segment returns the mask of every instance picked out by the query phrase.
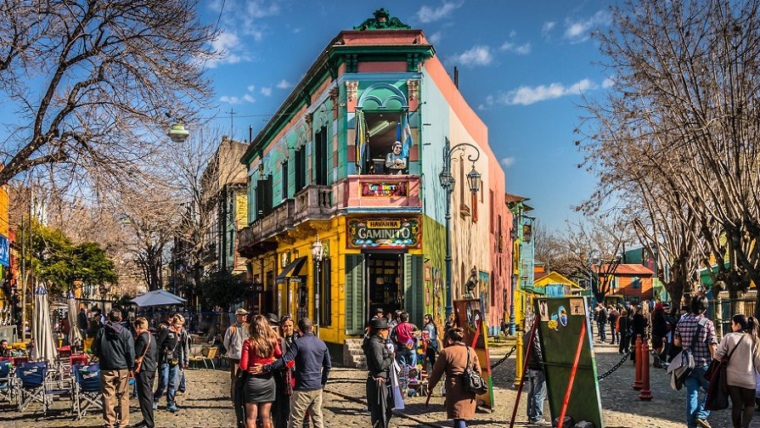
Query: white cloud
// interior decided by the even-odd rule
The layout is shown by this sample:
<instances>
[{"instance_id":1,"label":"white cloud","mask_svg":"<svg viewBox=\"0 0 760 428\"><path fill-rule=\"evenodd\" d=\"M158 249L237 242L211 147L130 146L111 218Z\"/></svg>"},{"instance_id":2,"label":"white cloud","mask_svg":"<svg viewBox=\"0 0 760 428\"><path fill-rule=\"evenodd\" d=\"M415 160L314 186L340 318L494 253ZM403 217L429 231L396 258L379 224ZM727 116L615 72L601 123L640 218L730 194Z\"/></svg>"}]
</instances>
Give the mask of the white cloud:
<instances>
[{"instance_id":1,"label":"white cloud","mask_svg":"<svg viewBox=\"0 0 760 428\"><path fill-rule=\"evenodd\" d=\"M221 64L234 64L248 59L245 54L238 52L244 47L238 36L234 33L223 31L211 43L213 49L221 54L221 58L212 60L206 62L206 67L213 68Z\"/></svg>"},{"instance_id":2,"label":"white cloud","mask_svg":"<svg viewBox=\"0 0 760 428\"><path fill-rule=\"evenodd\" d=\"M462 6L463 2L444 1L440 7L436 8L428 6L422 6L417 13L417 16L421 23L429 23L437 21L446 17L452 13L455 10Z\"/></svg>"},{"instance_id":3,"label":"white cloud","mask_svg":"<svg viewBox=\"0 0 760 428\"><path fill-rule=\"evenodd\" d=\"M526 43L519 45L509 41L505 41L500 48L501 51L511 52L515 53L519 55L526 55L530 53L531 49L531 43Z\"/></svg>"},{"instance_id":4,"label":"white cloud","mask_svg":"<svg viewBox=\"0 0 760 428\"><path fill-rule=\"evenodd\" d=\"M276 86L277 88L282 89L287 89L293 86L291 83L284 79L282 79Z\"/></svg>"},{"instance_id":5,"label":"white cloud","mask_svg":"<svg viewBox=\"0 0 760 428\"><path fill-rule=\"evenodd\" d=\"M249 92L253 92L255 91L255 87L254 85L251 85L247 86L247 91Z\"/></svg>"},{"instance_id":6,"label":"white cloud","mask_svg":"<svg viewBox=\"0 0 760 428\"><path fill-rule=\"evenodd\" d=\"M212 12L214 16L222 15L219 18L219 27L228 29L230 31L251 38L255 41L261 41L266 34L267 24L262 18L279 15L280 11L280 5L278 0L213 0L208 3L208 7Z\"/></svg>"},{"instance_id":7,"label":"white cloud","mask_svg":"<svg viewBox=\"0 0 760 428\"><path fill-rule=\"evenodd\" d=\"M556 22L551 21L547 21L542 25L542 29L541 30L542 34L546 35L556 26Z\"/></svg>"},{"instance_id":8,"label":"white cloud","mask_svg":"<svg viewBox=\"0 0 760 428\"><path fill-rule=\"evenodd\" d=\"M254 103L255 102L255 98L249 94L245 94L243 97L243 100L250 103Z\"/></svg>"},{"instance_id":9,"label":"white cloud","mask_svg":"<svg viewBox=\"0 0 760 428\"><path fill-rule=\"evenodd\" d=\"M272 92L272 88L270 87L262 87L260 91L261 91L261 94L267 97L271 96Z\"/></svg>"},{"instance_id":10,"label":"white cloud","mask_svg":"<svg viewBox=\"0 0 760 428\"><path fill-rule=\"evenodd\" d=\"M564 37L574 43L579 43L589 39L592 31L604 26L609 26L611 22L611 14L605 11L599 11L592 16L586 19L574 20L566 17L565 26Z\"/></svg>"},{"instance_id":11,"label":"white cloud","mask_svg":"<svg viewBox=\"0 0 760 428\"><path fill-rule=\"evenodd\" d=\"M540 85L535 87L523 86L511 91L500 94L496 97L487 97L487 103L492 104L496 102L507 105L528 105L547 100L560 98L565 96L578 95L585 91L596 89L598 86L588 79L584 79L569 86L565 86L560 83L552 83L548 85Z\"/></svg>"},{"instance_id":12,"label":"white cloud","mask_svg":"<svg viewBox=\"0 0 760 428\"><path fill-rule=\"evenodd\" d=\"M482 46L478 45L460 54L458 54L450 58L450 61L461 65L470 67L477 66L484 66L488 65L492 62L493 58L490 47L488 46Z\"/></svg>"},{"instance_id":13,"label":"white cloud","mask_svg":"<svg viewBox=\"0 0 760 428\"><path fill-rule=\"evenodd\" d=\"M615 81L611 78L605 78L603 82L602 83L602 87L605 88L609 88L615 85Z\"/></svg>"},{"instance_id":14,"label":"white cloud","mask_svg":"<svg viewBox=\"0 0 760 428\"><path fill-rule=\"evenodd\" d=\"M440 43L442 37L442 33L440 31L432 34L428 37L428 41L432 44L435 45Z\"/></svg>"},{"instance_id":15,"label":"white cloud","mask_svg":"<svg viewBox=\"0 0 760 428\"><path fill-rule=\"evenodd\" d=\"M220 102L231 104L239 104L242 102L241 99L235 96L221 96L220 98Z\"/></svg>"},{"instance_id":16,"label":"white cloud","mask_svg":"<svg viewBox=\"0 0 760 428\"><path fill-rule=\"evenodd\" d=\"M514 164L515 160L516 159L512 156L508 157L507 157L500 159L500 161L501 165L505 168L508 168Z\"/></svg>"}]
</instances>

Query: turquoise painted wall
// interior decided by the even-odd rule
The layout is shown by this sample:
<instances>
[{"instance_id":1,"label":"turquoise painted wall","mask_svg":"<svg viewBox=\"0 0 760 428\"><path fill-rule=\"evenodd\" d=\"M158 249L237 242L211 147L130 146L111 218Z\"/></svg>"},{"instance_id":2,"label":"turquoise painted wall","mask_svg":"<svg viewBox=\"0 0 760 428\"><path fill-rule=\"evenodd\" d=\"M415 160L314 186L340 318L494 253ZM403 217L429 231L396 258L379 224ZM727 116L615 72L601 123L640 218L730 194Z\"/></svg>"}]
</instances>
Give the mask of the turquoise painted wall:
<instances>
[{"instance_id":1,"label":"turquoise painted wall","mask_svg":"<svg viewBox=\"0 0 760 428\"><path fill-rule=\"evenodd\" d=\"M441 225L445 224L445 207L446 193L438 183L438 175L443 167L443 153L446 137L448 137L451 125L450 120L451 113L446 100L427 72L423 70L420 86L420 96L421 104L419 110L423 125L421 133L421 148L422 170L423 184L422 188L423 212Z\"/></svg>"}]
</instances>

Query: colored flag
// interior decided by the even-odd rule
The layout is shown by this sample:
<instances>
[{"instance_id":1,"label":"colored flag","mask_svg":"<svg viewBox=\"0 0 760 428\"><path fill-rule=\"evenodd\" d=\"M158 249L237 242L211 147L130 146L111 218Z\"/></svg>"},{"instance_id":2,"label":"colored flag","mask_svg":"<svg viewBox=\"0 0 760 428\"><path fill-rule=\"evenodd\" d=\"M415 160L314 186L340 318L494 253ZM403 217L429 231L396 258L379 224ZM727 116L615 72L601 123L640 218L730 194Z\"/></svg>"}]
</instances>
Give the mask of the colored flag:
<instances>
[{"instance_id":1,"label":"colored flag","mask_svg":"<svg viewBox=\"0 0 760 428\"><path fill-rule=\"evenodd\" d=\"M403 117L401 141L402 143L402 149L401 156L405 158L409 158L410 151L413 144L411 129L409 125L409 115L406 111Z\"/></svg>"},{"instance_id":2,"label":"colored flag","mask_svg":"<svg viewBox=\"0 0 760 428\"><path fill-rule=\"evenodd\" d=\"M366 132L366 125L363 111L357 110L355 114L355 121L356 139L355 144L357 173L361 174L365 158L365 152L367 151Z\"/></svg>"}]
</instances>

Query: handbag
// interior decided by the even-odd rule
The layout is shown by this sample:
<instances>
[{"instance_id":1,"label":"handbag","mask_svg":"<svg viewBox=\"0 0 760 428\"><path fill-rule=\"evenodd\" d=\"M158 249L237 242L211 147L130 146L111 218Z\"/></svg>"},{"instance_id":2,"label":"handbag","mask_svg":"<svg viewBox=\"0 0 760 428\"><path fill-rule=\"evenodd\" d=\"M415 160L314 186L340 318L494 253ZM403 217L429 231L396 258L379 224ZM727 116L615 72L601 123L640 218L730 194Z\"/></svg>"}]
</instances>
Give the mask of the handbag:
<instances>
[{"instance_id":1,"label":"handbag","mask_svg":"<svg viewBox=\"0 0 760 428\"><path fill-rule=\"evenodd\" d=\"M708 371L712 371L709 379L709 383L705 405L705 409L710 410L722 410L728 408L729 404L729 399L727 379L727 367L731 357L746 336L742 335L741 339L727 356L724 355L719 362L713 360ZM704 376L707 377L707 371Z\"/></svg>"},{"instance_id":2,"label":"handbag","mask_svg":"<svg viewBox=\"0 0 760 428\"><path fill-rule=\"evenodd\" d=\"M475 393L473 394L480 395L485 393L488 391L488 387L480 374L473 369L470 362L470 349L465 344L467 352L467 363L462 375L463 384L465 391Z\"/></svg>"},{"instance_id":3,"label":"handbag","mask_svg":"<svg viewBox=\"0 0 760 428\"><path fill-rule=\"evenodd\" d=\"M148 342L141 356L136 359L135 362L135 367L134 371L135 375L140 373L143 360L147 352L150 347L151 341L151 334L147 332L148 336Z\"/></svg>"}]
</instances>

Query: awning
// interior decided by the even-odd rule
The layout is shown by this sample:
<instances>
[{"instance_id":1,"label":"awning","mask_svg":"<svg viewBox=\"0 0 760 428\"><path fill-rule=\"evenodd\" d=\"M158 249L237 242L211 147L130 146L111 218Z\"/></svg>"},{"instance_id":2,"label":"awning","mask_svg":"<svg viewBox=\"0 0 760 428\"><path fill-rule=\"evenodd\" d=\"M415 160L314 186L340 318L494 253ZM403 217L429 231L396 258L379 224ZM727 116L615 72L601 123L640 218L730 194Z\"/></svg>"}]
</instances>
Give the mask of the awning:
<instances>
[{"instance_id":1,"label":"awning","mask_svg":"<svg viewBox=\"0 0 760 428\"><path fill-rule=\"evenodd\" d=\"M282 271L276 278L276 282L279 283L285 282L286 280L292 276L297 275L303 265L306 261L307 257L303 255L303 257L296 258L293 262L286 266Z\"/></svg>"}]
</instances>

